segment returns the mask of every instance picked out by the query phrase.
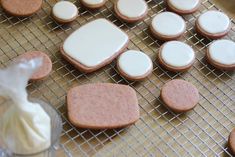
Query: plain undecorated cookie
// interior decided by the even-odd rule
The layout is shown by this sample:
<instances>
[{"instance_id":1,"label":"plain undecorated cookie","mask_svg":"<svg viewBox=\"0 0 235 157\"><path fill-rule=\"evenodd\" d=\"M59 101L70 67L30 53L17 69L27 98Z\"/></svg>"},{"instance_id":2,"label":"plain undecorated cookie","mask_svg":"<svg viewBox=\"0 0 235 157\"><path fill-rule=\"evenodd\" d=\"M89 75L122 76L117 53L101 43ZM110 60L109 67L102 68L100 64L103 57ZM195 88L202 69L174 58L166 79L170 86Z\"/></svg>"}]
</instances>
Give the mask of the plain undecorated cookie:
<instances>
[{"instance_id":1,"label":"plain undecorated cookie","mask_svg":"<svg viewBox=\"0 0 235 157\"><path fill-rule=\"evenodd\" d=\"M99 83L97 84L90 84L78 86L73 88L69 90L67 96L67 100L68 116L71 123L77 127L81 128L96 129L104 129L119 128L128 126L136 122L139 118L139 110L138 101L136 96L136 92L130 87L125 85L112 84L108 83Z\"/></svg>"},{"instance_id":2,"label":"plain undecorated cookie","mask_svg":"<svg viewBox=\"0 0 235 157\"><path fill-rule=\"evenodd\" d=\"M144 53L140 51L133 50L129 50L121 54L118 59L117 64L118 69L121 75L122 75L129 80L137 81L145 78L151 74L152 72L153 66L152 61L149 56Z\"/></svg>"},{"instance_id":3,"label":"plain undecorated cookie","mask_svg":"<svg viewBox=\"0 0 235 157\"><path fill-rule=\"evenodd\" d=\"M235 155L235 127L231 132L228 139L228 146L232 154Z\"/></svg>"},{"instance_id":4,"label":"plain undecorated cookie","mask_svg":"<svg viewBox=\"0 0 235 157\"><path fill-rule=\"evenodd\" d=\"M217 40L210 44L207 50L206 56L209 63L215 67L222 70L235 70L235 43L234 41L222 39L223 40Z\"/></svg>"},{"instance_id":5,"label":"plain undecorated cookie","mask_svg":"<svg viewBox=\"0 0 235 157\"><path fill-rule=\"evenodd\" d=\"M35 13L39 10L40 10L42 6L43 0L2 0L0 1L3 8L6 12L14 16L21 16L19 17L29 16Z\"/></svg>"},{"instance_id":6,"label":"plain undecorated cookie","mask_svg":"<svg viewBox=\"0 0 235 157\"><path fill-rule=\"evenodd\" d=\"M107 0L81 0L80 2L86 7L92 9L96 9L100 8L105 5L105 4Z\"/></svg>"},{"instance_id":7,"label":"plain undecorated cookie","mask_svg":"<svg viewBox=\"0 0 235 157\"><path fill-rule=\"evenodd\" d=\"M101 18L102 19L97 19L86 24L82 26L70 35L64 42L60 50L63 57L81 71L87 73L92 72L108 64L114 60L118 55L122 53L127 46L129 39L128 35L115 25L109 21L105 19Z\"/></svg>"},{"instance_id":8,"label":"plain undecorated cookie","mask_svg":"<svg viewBox=\"0 0 235 157\"><path fill-rule=\"evenodd\" d=\"M73 21L77 18L78 14L78 9L72 2L66 1L61 1L57 2L53 7L52 10L52 15L55 20L60 23L68 23Z\"/></svg>"},{"instance_id":9,"label":"plain undecorated cookie","mask_svg":"<svg viewBox=\"0 0 235 157\"><path fill-rule=\"evenodd\" d=\"M129 23L140 21L144 19L147 14L148 11L148 7L146 2L144 1L146 0L117 0L117 1L114 8L115 12L119 18Z\"/></svg>"},{"instance_id":10,"label":"plain undecorated cookie","mask_svg":"<svg viewBox=\"0 0 235 157\"><path fill-rule=\"evenodd\" d=\"M197 32L204 36L212 39L216 39L221 38L227 35L231 28L231 23L229 17L225 14L219 11L210 10L200 15L196 21L196 26Z\"/></svg>"},{"instance_id":11,"label":"plain undecorated cookie","mask_svg":"<svg viewBox=\"0 0 235 157\"><path fill-rule=\"evenodd\" d=\"M31 76L30 80L35 81L33 80L37 81L35 80L41 80L47 77L50 73L52 69L52 62L49 56L43 52L39 51L30 51L32 52L27 52L23 54L22 54L15 59L15 61L25 60L29 60L35 58L42 58L43 60L41 67L39 67L39 69Z\"/></svg>"},{"instance_id":12,"label":"plain undecorated cookie","mask_svg":"<svg viewBox=\"0 0 235 157\"><path fill-rule=\"evenodd\" d=\"M188 70L193 64L195 60L195 53L193 49L188 45L182 42L178 41L171 41L164 43L160 48L158 55L158 59L160 64L165 68L168 70L175 72L179 72Z\"/></svg>"},{"instance_id":13,"label":"plain undecorated cookie","mask_svg":"<svg viewBox=\"0 0 235 157\"><path fill-rule=\"evenodd\" d=\"M190 83L186 81L178 79L176 79L168 82L162 87L161 92L161 98L164 103L168 108L177 113L186 112L193 109L197 104L199 100L199 93L196 87Z\"/></svg>"},{"instance_id":14,"label":"plain undecorated cookie","mask_svg":"<svg viewBox=\"0 0 235 157\"><path fill-rule=\"evenodd\" d=\"M167 0L167 5L169 9L170 10L178 14L183 14L181 15L187 14L191 14L197 11L200 5L201 1L199 0Z\"/></svg>"},{"instance_id":15,"label":"plain undecorated cookie","mask_svg":"<svg viewBox=\"0 0 235 157\"><path fill-rule=\"evenodd\" d=\"M150 29L154 36L159 39L164 41L173 40L174 40L182 36L185 31L186 27L186 24L183 18L180 16L174 13L170 12L164 12L157 14L152 20L150 27Z\"/></svg>"}]
</instances>

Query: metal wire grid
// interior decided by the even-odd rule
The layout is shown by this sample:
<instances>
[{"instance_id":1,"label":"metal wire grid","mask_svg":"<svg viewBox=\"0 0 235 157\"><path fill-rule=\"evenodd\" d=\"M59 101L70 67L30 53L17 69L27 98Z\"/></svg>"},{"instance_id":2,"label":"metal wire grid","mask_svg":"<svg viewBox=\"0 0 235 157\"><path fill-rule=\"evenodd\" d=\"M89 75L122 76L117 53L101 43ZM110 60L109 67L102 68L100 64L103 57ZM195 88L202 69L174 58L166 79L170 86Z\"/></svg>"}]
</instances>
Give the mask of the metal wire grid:
<instances>
[{"instance_id":1,"label":"metal wire grid","mask_svg":"<svg viewBox=\"0 0 235 157\"><path fill-rule=\"evenodd\" d=\"M197 13L184 17L187 22L187 31L181 40L192 45L197 55L197 59L192 69L186 73L171 73L161 68L156 61L156 54L162 42L159 41L152 37L148 29L149 23L154 15L165 10L165 5L163 0L147 0L149 7L148 17L143 21L133 25L126 24L116 18L113 12L113 1L108 1L102 9L98 11L90 11L83 8L78 1L72 0L79 7L80 17L70 25L60 25L53 20L50 15L51 7L55 4L55 0L44 0L43 9L35 15L27 18L17 18L7 15L0 9L0 56L1 66L5 66L13 59L20 54L30 50L41 50L47 52L53 62L53 71L48 79L34 83L30 83L28 89L32 96L41 98L54 105L61 114L63 121L63 132L61 136L61 144L71 156L183 156L232 156L228 151L226 143L229 132L235 127L235 84L234 82L235 78L233 73L216 70L205 61L204 56L206 48L211 41L202 37L195 32L194 27L195 19L203 12L210 9L218 9L208 0L203 1L200 9ZM142 82L130 82L118 74L115 66L115 62L98 71L91 74L85 74L81 73L72 66L62 59L59 53L59 47L67 36L82 25L90 21L100 17L105 17L127 32L131 40L128 49L138 49L144 51L151 57L154 62L154 71L152 76ZM92 82L107 82L127 84L135 89L138 95L139 102L141 109L141 118L136 124L128 128L96 131L75 128L70 123L67 118L65 95L68 89L72 86ZM181 78L189 81L196 85L200 91L201 99L198 106L192 111L186 114L176 114L165 108L162 102L159 98L160 89L164 83L175 78ZM232 32L226 37L234 40L235 36L235 24L233 20Z\"/></svg>"}]
</instances>

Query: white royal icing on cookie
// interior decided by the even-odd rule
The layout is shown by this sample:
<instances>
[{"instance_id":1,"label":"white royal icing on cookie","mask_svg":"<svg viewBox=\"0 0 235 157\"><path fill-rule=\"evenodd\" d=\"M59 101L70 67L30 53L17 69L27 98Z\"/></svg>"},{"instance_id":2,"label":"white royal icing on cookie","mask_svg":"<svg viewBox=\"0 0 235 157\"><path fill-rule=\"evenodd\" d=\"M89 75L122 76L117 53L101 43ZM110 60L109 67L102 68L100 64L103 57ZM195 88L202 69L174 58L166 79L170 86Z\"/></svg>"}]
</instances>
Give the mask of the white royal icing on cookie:
<instances>
[{"instance_id":1,"label":"white royal icing on cookie","mask_svg":"<svg viewBox=\"0 0 235 157\"><path fill-rule=\"evenodd\" d=\"M120 56L118 60L118 65L121 70L122 71L129 76L134 77L138 77L142 76L146 74L151 70L153 65L152 64L152 60L144 53L140 51L133 50L129 50L120 55Z\"/></svg>"},{"instance_id":2,"label":"white royal icing on cookie","mask_svg":"<svg viewBox=\"0 0 235 157\"><path fill-rule=\"evenodd\" d=\"M201 0L169 0L169 3L175 8L182 11L189 11L194 9L199 5L200 1Z\"/></svg>"},{"instance_id":3,"label":"white royal icing on cookie","mask_svg":"<svg viewBox=\"0 0 235 157\"><path fill-rule=\"evenodd\" d=\"M72 3L68 1L61 1L57 2L54 6L52 10L53 15L57 18L63 20L70 20L74 18L78 15L78 10L76 6Z\"/></svg>"},{"instance_id":4,"label":"white royal icing on cookie","mask_svg":"<svg viewBox=\"0 0 235 157\"><path fill-rule=\"evenodd\" d=\"M92 5L97 5L101 4L106 0L81 0L87 4Z\"/></svg>"},{"instance_id":5,"label":"white royal icing on cookie","mask_svg":"<svg viewBox=\"0 0 235 157\"><path fill-rule=\"evenodd\" d=\"M161 50L161 56L163 61L167 64L171 66L177 67L181 67L189 65L194 59L195 58L195 54L193 49L188 45L182 42L178 41L171 41L164 44Z\"/></svg>"},{"instance_id":6,"label":"white royal icing on cookie","mask_svg":"<svg viewBox=\"0 0 235 157\"><path fill-rule=\"evenodd\" d=\"M230 40L216 40L218 41L214 41L209 47L209 52L210 58L218 63L222 64L227 65L235 64L235 42L234 42Z\"/></svg>"},{"instance_id":7,"label":"white royal icing on cookie","mask_svg":"<svg viewBox=\"0 0 235 157\"><path fill-rule=\"evenodd\" d=\"M201 29L202 29L208 33L214 34L218 33L222 33L229 29L230 25L230 20L228 16L221 12L217 11L208 11L200 15L199 20L198 18L198 23Z\"/></svg>"},{"instance_id":8,"label":"white royal icing on cookie","mask_svg":"<svg viewBox=\"0 0 235 157\"><path fill-rule=\"evenodd\" d=\"M152 28L156 31L154 32L161 34L159 35L175 36L180 34L184 32L186 26L185 22L182 17L174 13L170 12L163 12L159 14L158 14L153 18L152 23Z\"/></svg>"},{"instance_id":9,"label":"white royal icing on cookie","mask_svg":"<svg viewBox=\"0 0 235 157\"><path fill-rule=\"evenodd\" d=\"M129 39L127 35L112 23L105 19L98 19L84 25L71 34L65 41L63 47L64 52L68 55L82 64L88 67L93 67L97 66L114 55L116 53L120 51L125 45L128 41Z\"/></svg>"},{"instance_id":10,"label":"white royal icing on cookie","mask_svg":"<svg viewBox=\"0 0 235 157\"><path fill-rule=\"evenodd\" d=\"M118 0L117 3L117 8L120 14L129 18L137 18L143 15L144 15L148 8L146 2L143 0Z\"/></svg>"}]
</instances>

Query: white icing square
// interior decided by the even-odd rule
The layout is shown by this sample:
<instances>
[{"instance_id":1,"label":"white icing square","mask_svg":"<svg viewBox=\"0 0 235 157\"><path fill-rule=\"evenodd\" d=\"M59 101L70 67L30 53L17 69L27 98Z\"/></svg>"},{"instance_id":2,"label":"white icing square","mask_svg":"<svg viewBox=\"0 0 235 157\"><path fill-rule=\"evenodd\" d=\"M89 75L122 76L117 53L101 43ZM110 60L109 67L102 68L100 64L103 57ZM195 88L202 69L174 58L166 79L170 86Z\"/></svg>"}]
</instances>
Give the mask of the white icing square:
<instances>
[{"instance_id":1,"label":"white icing square","mask_svg":"<svg viewBox=\"0 0 235 157\"><path fill-rule=\"evenodd\" d=\"M96 20L92 21L84 25L74 32L65 40L63 47L64 52L69 56L76 60L80 63L87 67L94 67L100 65L122 49L124 48L128 41L129 40L128 35L116 26L107 20L105 19L98 19Z\"/></svg>"}]
</instances>

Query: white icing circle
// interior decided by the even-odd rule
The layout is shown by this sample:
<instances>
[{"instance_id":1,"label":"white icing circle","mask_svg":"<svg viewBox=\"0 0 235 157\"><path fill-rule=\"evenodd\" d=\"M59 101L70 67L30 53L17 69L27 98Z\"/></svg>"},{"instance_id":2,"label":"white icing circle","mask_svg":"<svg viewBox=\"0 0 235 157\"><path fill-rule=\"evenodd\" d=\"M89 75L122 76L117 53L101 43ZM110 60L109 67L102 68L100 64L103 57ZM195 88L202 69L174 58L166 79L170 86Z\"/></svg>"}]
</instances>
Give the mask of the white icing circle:
<instances>
[{"instance_id":1,"label":"white icing circle","mask_svg":"<svg viewBox=\"0 0 235 157\"><path fill-rule=\"evenodd\" d=\"M133 50L129 50L120 55L120 56L118 60L118 65L121 70L122 71L129 76L134 77L138 77L142 76L146 74L152 69L153 65L152 66L152 61L149 56L144 53L140 51Z\"/></svg>"},{"instance_id":2,"label":"white icing circle","mask_svg":"<svg viewBox=\"0 0 235 157\"><path fill-rule=\"evenodd\" d=\"M234 42L230 40L226 40L222 39L224 40L218 40L213 42L209 47L209 51L210 58L218 63L222 64L227 65L235 64L235 42Z\"/></svg>"},{"instance_id":3,"label":"white icing circle","mask_svg":"<svg viewBox=\"0 0 235 157\"><path fill-rule=\"evenodd\" d=\"M65 20L66 21L71 20L77 16L78 14L78 10L76 6L72 3L68 1L59 1L61 2L57 2L54 6L52 10L53 15L57 18L61 20Z\"/></svg>"},{"instance_id":4,"label":"white icing circle","mask_svg":"<svg viewBox=\"0 0 235 157\"><path fill-rule=\"evenodd\" d=\"M104 3L105 0L81 0L87 4L92 5L98 5Z\"/></svg>"},{"instance_id":5,"label":"white icing circle","mask_svg":"<svg viewBox=\"0 0 235 157\"><path fill-rule=\"evenodd\" d=\"M129 18L137 18L145 14L148 8L146 2L143 0L118 0L117 3L117 8L120 14Z\"/></svg>"},{"instance_id":6,"label":"white icing circle","mask_svg":"<svg viewBox=\"0 0 235 157\"><path fill-rule=\"evenodd\" d=\"M226 32L229 29L230 25L230 21L229 17L225 14L221 12L217 11L208 11L200 15L198 19L198 23L201 29L203 29L205 32L213 34Z\"/></svg>"},{"instance_id":7,"label":"white icing circle","mask_svg":"<svg viewBox=\"0 0 235 157\"><path fill-rule=\"evenodd\" d=\"M71 34L65 41L63 47L64 52L68 55L82 64L88 67L93 67L97 66L105 61L121 50L127 43L129 39L127 34L110 22L107 20L102 18L90 22L82 26Z\"/></svg>"},{"instance_id":8,"label":"white icing circle","mask_svg":"<svg viewBox=\"0 0 235 157\"><path fill-rule=\"evenodd\" d=\"M173 6L175 8L182 11L189 11L194 9L199 5L200 1L201 0L168 0L169 4Z\"/></svg>"},{"instance_id":9,"label":"white icing circle","mask_svg":"<svg viewBox=\"0 0 235 157\"><path fill-rule=\"evenodd\" d=\"M153 19L151 24L154 31L162 35L171 36L175 36L180 34L183 33L186 27L185 21L184 21L182 17L174 13L170 12L163 12L161 13L156 15Z\"/></svg>"},{"instance_id":10,"label":"white icing circle","mask_svg":"<svg viewBox=\"0 0 235 157\"><path fill-rule=\"evenodd\" d=\"M193 61L195 57L195 53L193 49L188 45L182 42L178 41L171 41L164 44L161 50L161 57L164 62L169 65L175 67L183 67L189 65Z\"/></svg>"}]
</instances>

